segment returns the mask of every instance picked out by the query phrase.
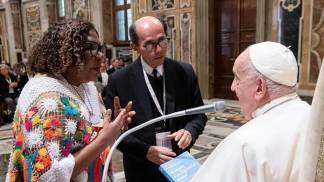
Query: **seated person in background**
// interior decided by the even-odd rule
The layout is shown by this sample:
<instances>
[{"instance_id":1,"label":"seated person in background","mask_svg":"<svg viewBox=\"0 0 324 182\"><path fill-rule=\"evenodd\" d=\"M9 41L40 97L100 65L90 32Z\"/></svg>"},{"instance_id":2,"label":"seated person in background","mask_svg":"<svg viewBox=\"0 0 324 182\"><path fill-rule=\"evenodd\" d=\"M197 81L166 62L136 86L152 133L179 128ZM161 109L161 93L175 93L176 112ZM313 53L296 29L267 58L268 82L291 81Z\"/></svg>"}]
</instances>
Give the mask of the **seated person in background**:
<instances>
[{"instance_id":1,"label":"seated person in background","mask_svg":"<svg viewBox=\"0 0 324 182\"><path fill-rule=\"evenodd\" d=\"M132 59L132 57L126 57L124 61L124 66L125 64L124 68L125 67L129 65L133 62Z\"/></svg>"},{"instance_id":2,"label":"seated person in background","mask_svg":"<svg viewBox=\"0 0 324 182\"><path fill-rule=\"evenodd\" d=\"M12 115L14 112L16 103L15 100L17 99L18 95L18 84L16 76L15 76L9 72L9 66L5 64L1 64L0 67L0 99L4 101L6 103L8 111L7 112L8 115Z\"/></svg>"},{"instance_id":3,"label":"seated person in background","mask_svg":"<svg viewBox=\"0 0 324 182\"><path fill-rule=\"evenodd\" d=\"M28 81L28 79L29 79L24 65L18 63L13 66L13 73L16 77L18 82L18 84L17 88L19 93L20 93L25 85Z\"/></svg>"},{"instance_id":4,"label":"seated person in background","mask_svg":"<svg viewBox=\"0 0 324 182\"><path fill-rule=\"evenodd\" d=\"M99 73L98 78L96 82L95 81L95 85L99 93L101 94L104 87L106 87L108 82L108 76L106 64L107 63L103 62L100 65L100 75Z\"/></svg>"},{"instance_id":5,"label":"seated person in background","mask_svg":"<svg viewBox=\"0 0 324 182\"><path fill-rule=\"evenodd\" d=\"M117 57L118 58L115 58L111 60L111 67L107 72L109 75L116 71L116 70L120 69L124 67L124 63L122 59L121 61L121 59Z\"/></svg>"},{"instance_id":6,"label":"seated person in background","mask_svg":"<svg viewBox=\"0 0 324 182\"><path fill-rule=\"evenodd\" d=\"M125 59L123 57L119 57L118 62L118 67L119 69L125 67Z\"/></svg>"},{"instance_id":7,"label":"seated person in background","mask_svg":"<svg viewBox=\"0 0 324 182\"><path fill-rule=\"evenodd\" d=\"M199 182L213 181L218 182L292 182L298 181L298 176L301 166L298 156L302 145L306 126L310 110L310 105L301 100L296 93L297 75L298 69L295 57L290 49L278 43L270 42L263 42L248 47L236 60L233 67L234 77L231 88L237 95L244 117L249 121L244 125L231 134L220 143L201 167L195 176L192 181Z\"/></svg>"}]
</instances>

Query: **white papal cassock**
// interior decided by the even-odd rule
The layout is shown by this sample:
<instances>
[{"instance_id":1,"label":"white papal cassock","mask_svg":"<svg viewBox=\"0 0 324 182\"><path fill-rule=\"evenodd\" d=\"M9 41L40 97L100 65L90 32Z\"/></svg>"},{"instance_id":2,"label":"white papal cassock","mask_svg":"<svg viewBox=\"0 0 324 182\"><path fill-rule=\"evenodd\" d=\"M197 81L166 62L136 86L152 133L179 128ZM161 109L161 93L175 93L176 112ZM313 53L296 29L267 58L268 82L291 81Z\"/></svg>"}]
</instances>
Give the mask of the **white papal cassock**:
<instances>
[{"instance_id":1,"label":"white papal cassock","mask_svg":"<svg viewBox=\"0 0 324 182\"><path fill-rule=\"evenodd\" d=\"M253 114L254 118L231 134L220 143L201 167L194 177L192 181L199 182L243 182L247 181L252 182L292 182L297 180L301 164L300 156L303 140L305 133L305 128L310 109L310 106L305 102L300 100L295 93L275 99L258 109Z\"/></svg>"}]
</instances>

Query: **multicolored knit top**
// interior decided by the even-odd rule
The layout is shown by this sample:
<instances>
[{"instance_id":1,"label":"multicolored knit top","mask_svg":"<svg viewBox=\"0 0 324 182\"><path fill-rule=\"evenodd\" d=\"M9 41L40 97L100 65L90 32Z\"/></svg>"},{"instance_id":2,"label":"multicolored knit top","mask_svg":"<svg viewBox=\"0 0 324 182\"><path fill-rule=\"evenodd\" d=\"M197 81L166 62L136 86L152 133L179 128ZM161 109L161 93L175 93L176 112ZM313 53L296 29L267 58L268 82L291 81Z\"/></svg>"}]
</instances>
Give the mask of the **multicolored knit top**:
<instances>
[{"instance_id":1,"label":"multicolored knit top","mask_svg":"<svg viewBox=\"0 0 324 182\"><path fill-rule=\"evenodd\" d=\"M93 83L88 83L76 88L64 81L45 76L37 76L28 82L23 90L19 99L13 123L13 129L14 139L13 150L10 159L6 181L88 181L100 181L102 168L108 151L106 151L93 162L87 170L90 172L84 171L74 179L71 178L75 162L74 158L72 154L78 151L95 139L97 133L91 125L99 121L101 117L100 106L96 89ZM92 107L93 111L88 110Z\"/></svg>"}]
</instances>

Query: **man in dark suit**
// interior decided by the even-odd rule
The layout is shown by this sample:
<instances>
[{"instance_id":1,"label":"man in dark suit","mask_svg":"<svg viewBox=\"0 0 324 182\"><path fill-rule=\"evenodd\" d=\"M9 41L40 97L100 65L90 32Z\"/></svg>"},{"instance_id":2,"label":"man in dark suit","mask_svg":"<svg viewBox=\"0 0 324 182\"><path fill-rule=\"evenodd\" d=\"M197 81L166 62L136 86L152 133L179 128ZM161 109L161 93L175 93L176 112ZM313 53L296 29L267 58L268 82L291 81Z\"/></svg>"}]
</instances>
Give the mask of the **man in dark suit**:
<instances>
[{"instance_id":1,"label":"man in dark suit","mask_svg":"<svg viewBox=\"0 0 324 182\"><path fill-rule=\"evenodd\" d=\"M106 90L106 98L105 103L108 108L114 108L114 97L118 96L120 99L121 106L125 107L128 101L133 101L136 114L130 126L131 128L143 123L153 118L159 117L163 114L167 114L186 109L203 105L203 104L196 76L191 65L165 58L168 43L167 43L165 27L161 21L153 17L143 17L135 22L130 28L130 35L132 43L132 48L139 53L140 57L133 63L121 70L117 71L110 76ZM185 151L190 149L203 130L207 119L204 114L195 115L175 118L148 126L125 138L118 147L123 153L123 158L126 181L166 181L166 179L158 170L159 165L171 159L177 155ZM161 146L157 136L162 136L164 142Z\"/></svg>"}]
</instances>

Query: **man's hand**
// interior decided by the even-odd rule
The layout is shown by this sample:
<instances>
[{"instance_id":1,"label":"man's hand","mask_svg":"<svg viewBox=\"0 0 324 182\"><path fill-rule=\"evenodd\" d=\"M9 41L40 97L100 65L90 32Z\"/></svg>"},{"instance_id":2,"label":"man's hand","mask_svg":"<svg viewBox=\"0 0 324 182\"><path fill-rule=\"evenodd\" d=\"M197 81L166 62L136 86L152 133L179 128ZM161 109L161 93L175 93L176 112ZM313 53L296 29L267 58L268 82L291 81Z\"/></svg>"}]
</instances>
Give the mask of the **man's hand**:
<instances>
[{"instance_id":1,"label":"man's hand","mask_svg":"<svg viewBox=\"0 0 324 182\"><path fill-rule=\"evenodd\" d=\"M11 82L13 83L9 84L9 88L14 88L18 86L18 83L16 82Z\"/></svg>"},{"instance_id":2,"label":"man's hand","mask_svg":"<svg viewBox=\"0 0 324 182\"><path fill-rule=\"evenodd\" d=\"M165 147L159 146L151 146L148 151L146 157L148 160L158 165L160 165L167 161L171 160L173 156L174 157L177 155L170 149Z\"/></svg>"},{"instance_id":3,"label":"man's hand","mask_svg":"<svg viewBox=\"0 0 324 182\"><path fill-rule=\"evenodd\" d=\"M192 140L192 136L191 136L190 132L184 129L181 129L168 136L170 139L174 139L177 143L178 140L178 144L179 148L183 149L187 148L190 144Z\"/></svg>"}]
</instances>

